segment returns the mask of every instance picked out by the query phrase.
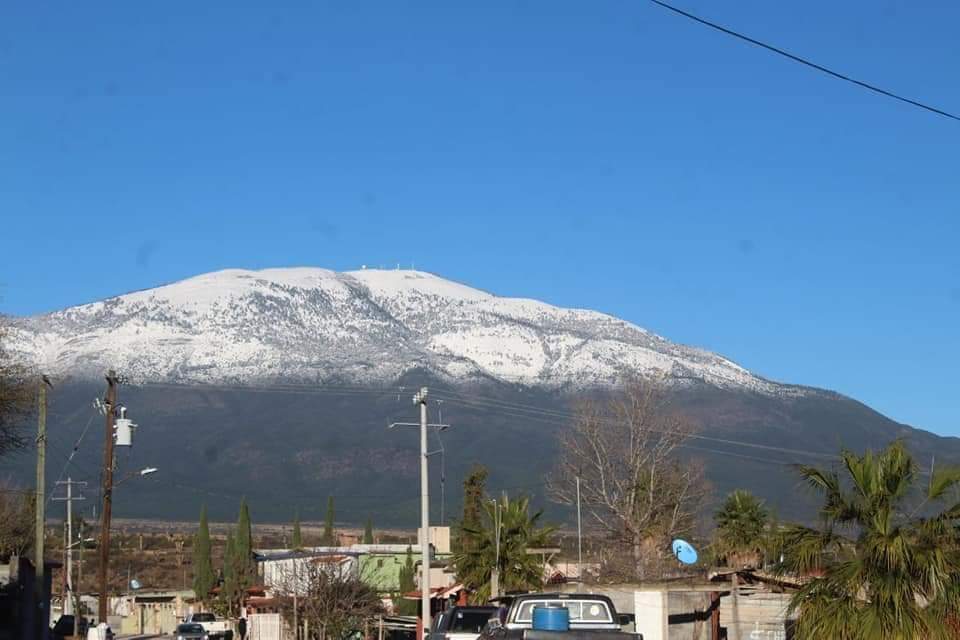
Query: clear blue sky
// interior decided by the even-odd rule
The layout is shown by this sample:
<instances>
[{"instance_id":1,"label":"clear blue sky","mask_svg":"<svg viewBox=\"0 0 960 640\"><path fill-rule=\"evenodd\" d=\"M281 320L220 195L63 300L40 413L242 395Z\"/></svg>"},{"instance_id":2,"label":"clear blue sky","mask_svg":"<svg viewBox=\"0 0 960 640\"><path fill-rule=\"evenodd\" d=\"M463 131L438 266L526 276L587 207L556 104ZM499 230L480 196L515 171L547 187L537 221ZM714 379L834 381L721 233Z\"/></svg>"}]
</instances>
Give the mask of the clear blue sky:
<instances>
[{"instance_id":1,"label":"clear blue sky","mask_svg":"<svg viewBox=\"0 0 960 640\"><path fill-rule=\"evenodd\" d=\"M844 391L901 421L960 436L960 246L959 124L851 87L680 18L642 0L473 2L281 3L208 2L20 3L6 6L0 26L0 310L18 315L41 312L227 267L314 265L337 269L402 262L505 295L524 296L616 314L675 340L715 350L770 378ZM960 4L938 1L679 1L683 7L839 69L944 108L960 112Z\"/></svg>"}]
</instances>

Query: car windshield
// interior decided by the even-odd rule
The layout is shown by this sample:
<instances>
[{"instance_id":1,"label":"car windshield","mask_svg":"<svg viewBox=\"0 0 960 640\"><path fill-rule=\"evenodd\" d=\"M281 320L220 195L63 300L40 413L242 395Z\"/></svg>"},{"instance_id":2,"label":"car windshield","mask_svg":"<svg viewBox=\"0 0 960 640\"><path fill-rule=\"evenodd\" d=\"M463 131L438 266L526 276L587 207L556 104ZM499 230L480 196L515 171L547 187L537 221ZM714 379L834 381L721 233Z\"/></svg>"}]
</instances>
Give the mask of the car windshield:
<instances>
[{"instance_id":1,"label":"car windshield","mask_svg":"<svg viewBox=\"0 0 960 640\"><path fill-rule=\"evenodd\" d=\"M177 629L178 633L188 633L192 634L197 633L203 633L204 631L202 626L198 624L180 624Z\"/></svg>"}]
</instances>

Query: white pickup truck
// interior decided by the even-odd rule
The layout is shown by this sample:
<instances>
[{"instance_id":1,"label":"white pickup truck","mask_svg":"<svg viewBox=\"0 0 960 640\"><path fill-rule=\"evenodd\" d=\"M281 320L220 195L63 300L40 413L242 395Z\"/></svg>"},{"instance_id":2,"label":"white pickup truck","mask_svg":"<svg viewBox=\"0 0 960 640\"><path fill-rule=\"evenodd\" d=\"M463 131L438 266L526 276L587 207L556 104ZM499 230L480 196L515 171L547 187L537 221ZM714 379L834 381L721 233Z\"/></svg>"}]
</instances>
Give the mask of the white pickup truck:
<instances>
[{"instance_id":1,"label":"white pickup truck","mask_svg":"<svg viewBox=\"0 0 960 640\"><path fill-rule=\"evenodd\" d=\"M213 613L206 612L194 613L188 616L184 623L190 623L202 625L205 633L209 640L233 640L234 633L229 622L223 618L218 619Z\"/></svg>"}]
</instances>

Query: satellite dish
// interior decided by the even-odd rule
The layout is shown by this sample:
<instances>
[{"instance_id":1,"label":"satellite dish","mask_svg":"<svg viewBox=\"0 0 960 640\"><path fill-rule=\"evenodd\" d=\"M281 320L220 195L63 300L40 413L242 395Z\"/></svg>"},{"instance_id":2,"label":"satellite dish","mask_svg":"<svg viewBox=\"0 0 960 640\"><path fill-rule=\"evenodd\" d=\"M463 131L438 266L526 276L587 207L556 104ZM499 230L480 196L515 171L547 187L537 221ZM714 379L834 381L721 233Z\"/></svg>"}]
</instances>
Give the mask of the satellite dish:
<instances>
[{"instance_id":1,"label":"satellite dish","mask_svg":"<svg viewBox=\"0 0 960 640\"><path fill-rule=\"evenodd\" d=\"M698 555L694 547L683 539L677 539L672 542L671 546L674 555L682 564L691 565L696 563L698 559Z\"/></svg>"},{"instance_id":2,"label":"satellite dish","mask_svg":"<svg viewBox=\"0 0 960 640\"><path fill-rule=\"evenodd\" d=\"M140 582L136 579L132 579L130 582L130 586L132 590L138 590L142 587L141 586Z\"/></svg>"}]
</instances>

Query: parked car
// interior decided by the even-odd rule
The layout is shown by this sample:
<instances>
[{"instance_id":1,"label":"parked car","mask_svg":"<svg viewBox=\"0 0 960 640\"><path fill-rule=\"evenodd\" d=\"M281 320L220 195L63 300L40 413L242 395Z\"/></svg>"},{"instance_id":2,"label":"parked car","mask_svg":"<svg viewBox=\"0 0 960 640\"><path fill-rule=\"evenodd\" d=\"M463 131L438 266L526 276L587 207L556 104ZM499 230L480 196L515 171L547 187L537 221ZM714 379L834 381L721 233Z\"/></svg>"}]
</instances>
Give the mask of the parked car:
<instances>
[{"instance_id":1,"label":"parked car","mask_svg":"<svg viewBox=\"0 0 960 640\"><path fill-rule=\"evenodd\" d=\"M490 619L479 640L557 640L563 637L572 640L618 640L622 639L642 640L642 635L623 633L619 616L611 600L605 596L592 594L535 593L514 596L504 612L501 608L496 617ZM538 607L565 607L569 614L569 631L556 631L534 630L533 626L534 610Z\"/></svg>"},{"instance_id":2,"label":"parked car","mask_svg":"<svg viewBox=\"0 0 960 640\"><path fill-rule=\"evenodd\" d=\"M54 640L60 640L74 635L74 628L75 616L72 614L65 614L60 616L52 628L51 635ZM85 637L87 633L88 621L82 616L76 619L76 631L79 636Z\"/></svg>"},{"instance_id":3,"label":"parked car","mask_svg":"<svg viewBox=\"0 0 960 640\"><path fill-rule=\"evenodd\" d=\"M493 606L454 606L439 614L434 618L432 628L428 636L429 640L476 640L482 632L490 618L496 615L497 607Z\"/></svg>"},{"instance_id":4,"label":"parked car","mask_svg":"<svg viewBox=\"0 0 960 640\"><path fill-rule=\"evenodd\" d=\"M202 625L197 623L180 623L173 634L177 636L177 640L209 640L209 637Z\"/></svg>"},{"instance_id":5,"label":"parked car","mask_svg":"<svg viewBox=\"0 0 960 640\"><path fill-rule=\"evenodd\" d=\"M210 640L233 640L233 631L229 622L222 618L217 618L213 613L205 612L191 614L183 623L199 624L204 630Z\"/></svg>"}]
</instances>

